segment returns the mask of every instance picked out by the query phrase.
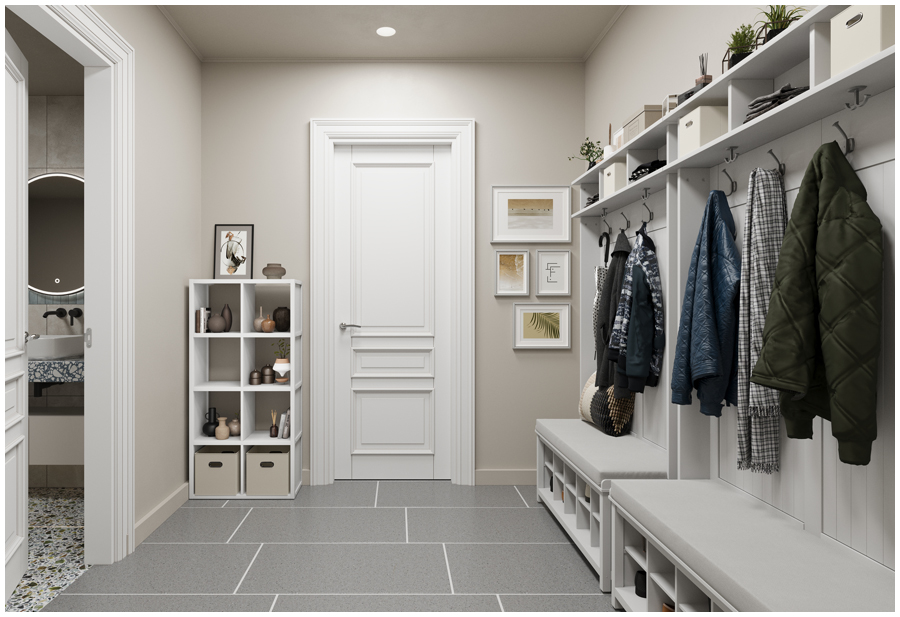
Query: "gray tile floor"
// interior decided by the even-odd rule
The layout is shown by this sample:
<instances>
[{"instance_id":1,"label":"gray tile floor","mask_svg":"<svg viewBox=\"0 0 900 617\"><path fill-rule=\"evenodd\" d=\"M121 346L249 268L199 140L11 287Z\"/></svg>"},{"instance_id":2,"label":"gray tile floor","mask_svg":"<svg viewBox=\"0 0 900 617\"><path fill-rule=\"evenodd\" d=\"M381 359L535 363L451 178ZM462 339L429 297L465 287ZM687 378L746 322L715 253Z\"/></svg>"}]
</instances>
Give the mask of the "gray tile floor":
<instances>
[{"instance_id":1,"label":"gray tile floor","mask_svg":"<svg viewBox=\"0 0 900 617\"><path fill-rule=\"evenodd\" d=\"M600 593L597 576L546 509L535 501L534 486L455 486L447 482L372 482L338 482L331 486L303 487L293 501L189 501L121 563L92 567L45 608L51 611L494 611L611 611L609 596Z\"/></svg>"}]
</instances>

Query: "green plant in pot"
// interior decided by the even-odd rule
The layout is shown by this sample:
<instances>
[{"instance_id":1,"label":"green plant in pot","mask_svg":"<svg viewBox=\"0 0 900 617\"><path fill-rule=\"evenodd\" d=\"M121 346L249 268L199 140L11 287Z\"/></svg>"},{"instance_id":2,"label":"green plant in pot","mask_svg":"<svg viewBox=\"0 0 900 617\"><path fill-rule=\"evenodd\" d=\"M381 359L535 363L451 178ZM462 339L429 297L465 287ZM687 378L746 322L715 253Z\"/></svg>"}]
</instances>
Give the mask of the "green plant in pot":
<instances>
[{"instance_id":1,"label":"green plant in pot","mask_svg":"<svg viewBox=\"0 0 900 617\"><path fill-rule=\"evenodd\" d=\"M274 354L276 358L273 370L279 375L274 379L278 383L286 383L290 380L286 375L290 370L290 361L289 357L290 351L290 341L281 337L277 342L273 342L272 346L276 347Z\"/></svg>"},{"instance_id":2,"label":"green plant in pot","mask_svg":"<svg viewBox=\"0 0 900 617\"><path fill-rule=\"evenodd\" d=\"M769 41L789 27L790 23L801 18L807 9L803 7L799 7L795 6L789 9L786 5L769 5L767 9L761 9L759 15L764 18L755 23L759 25L758 36L765 32L765 42Z\"/></svg>"},{"instance_id":3,"label":"green plant in pot","mask_svg":"<svg viewBox=\"0 0 900 617\"><path fill-rule=\"evenodd\" d=\"M568 160L578 159L587 161L589 163L588 168L589 169L596 165L597 161L602 159L604 150L600 141L595 142L591 142L589 136L582 145L580 151L581 156L568 157Z\"/></svg>"},{"instance_id":4,"label":"green plant in pot","mask_svg":"<svg viewBox=\"0 0 900 617\"><path fill-rule=\"evenodd\" d=\"M751 54L754 47L756 39L756 35L751 25L743 24L736 31L732 33L728 48L730 55L728 59L728 67L729 69Z\"/></svg>"}]
</instances>

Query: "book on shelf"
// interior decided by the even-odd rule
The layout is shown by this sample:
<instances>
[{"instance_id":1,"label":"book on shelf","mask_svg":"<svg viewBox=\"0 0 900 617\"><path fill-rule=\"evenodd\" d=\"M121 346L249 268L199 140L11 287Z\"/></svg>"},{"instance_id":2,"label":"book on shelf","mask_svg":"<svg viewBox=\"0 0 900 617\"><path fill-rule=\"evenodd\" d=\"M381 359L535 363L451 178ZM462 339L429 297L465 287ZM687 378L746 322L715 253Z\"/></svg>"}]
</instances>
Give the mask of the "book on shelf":
<instances>
[{"instance_id":1,"label":"book on shelf","mask_svg":"<svg viewBox=\"0 0 900 617\"><path fill-rule=\"evenodd\" d=\"M279 419L278 432L279 437L283 436L284 427L286 422L287 417L287 413L282 413Z\"/></svg>"},{"instance_id":2,"label":"book on shelf","mask_svg":"<svg viewBox=\"0 0 900 617\"><path fill-rule=\"evenodd\" d=\"M290 407L282 416L282 422L280 428L279 434L282 439L286 439L290 437Z\"/></svg>"},{"instance_id":3,"label":"book on shelf","mask_svg":"<svg viewBox=\"0 0 900 617\"><path fill-rule=\"evenodd\" d=\"M196 310L195 315L195 332L200 333L206 333L208 330L208 322L210 315L210 309L207 307L202 307Z\"/></svg>"}]
</instances>

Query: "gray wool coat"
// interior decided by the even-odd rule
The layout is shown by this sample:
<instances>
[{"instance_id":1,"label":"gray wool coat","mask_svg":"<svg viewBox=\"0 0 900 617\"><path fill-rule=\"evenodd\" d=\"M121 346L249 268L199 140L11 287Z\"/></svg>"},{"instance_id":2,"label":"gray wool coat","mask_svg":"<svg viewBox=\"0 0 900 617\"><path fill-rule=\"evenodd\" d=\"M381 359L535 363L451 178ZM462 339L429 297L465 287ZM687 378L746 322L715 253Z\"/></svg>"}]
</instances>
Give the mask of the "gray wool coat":
<instances>
[{"instance_id":1,"label":"gray wool coat","mask_svg":"<svg viewBox=\"0 0 900 617\"><path fill-rule=\"evenodd\" d=\"M632 248L624 232L620 232L612 251L608 270L601 295L596 343L597 369L595 387L606 389L613 384L616 371L616 364L609 361L608 356L608 346L614 323L625 273L625 263Z\"/></svg>"}]
</instances>

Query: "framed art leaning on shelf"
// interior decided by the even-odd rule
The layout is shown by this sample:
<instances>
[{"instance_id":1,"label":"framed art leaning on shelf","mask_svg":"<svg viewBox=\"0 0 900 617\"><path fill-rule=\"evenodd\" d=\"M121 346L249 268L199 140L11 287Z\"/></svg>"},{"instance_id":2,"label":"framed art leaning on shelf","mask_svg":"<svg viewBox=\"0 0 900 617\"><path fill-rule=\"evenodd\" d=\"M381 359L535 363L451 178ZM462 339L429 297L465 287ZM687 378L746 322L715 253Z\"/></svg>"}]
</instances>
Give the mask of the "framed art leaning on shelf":
<instances>
[{"instance_id":1,"label":"framed art leaning on shelf","mask_svg":"<svg viewBox=\"0 0 900 617\"><path fill-rule=\"evenodd\" d=\"M526 242L567 243L571 241L571 230L570 211L571 203L569 186L492 186L492 243L522 243Z\"/></svg>"},{"instance_id":2,"label":"framed art leaning on shelf","mask_svg":"<svg viewBox=\"0 0 900 617\"><path fill-rule=\"evenodd\" d=\"M238 225L215 224L215 234L214 279L252 279L253 265L254 226L252 224Z\"/></svg>"}]
</instances>

